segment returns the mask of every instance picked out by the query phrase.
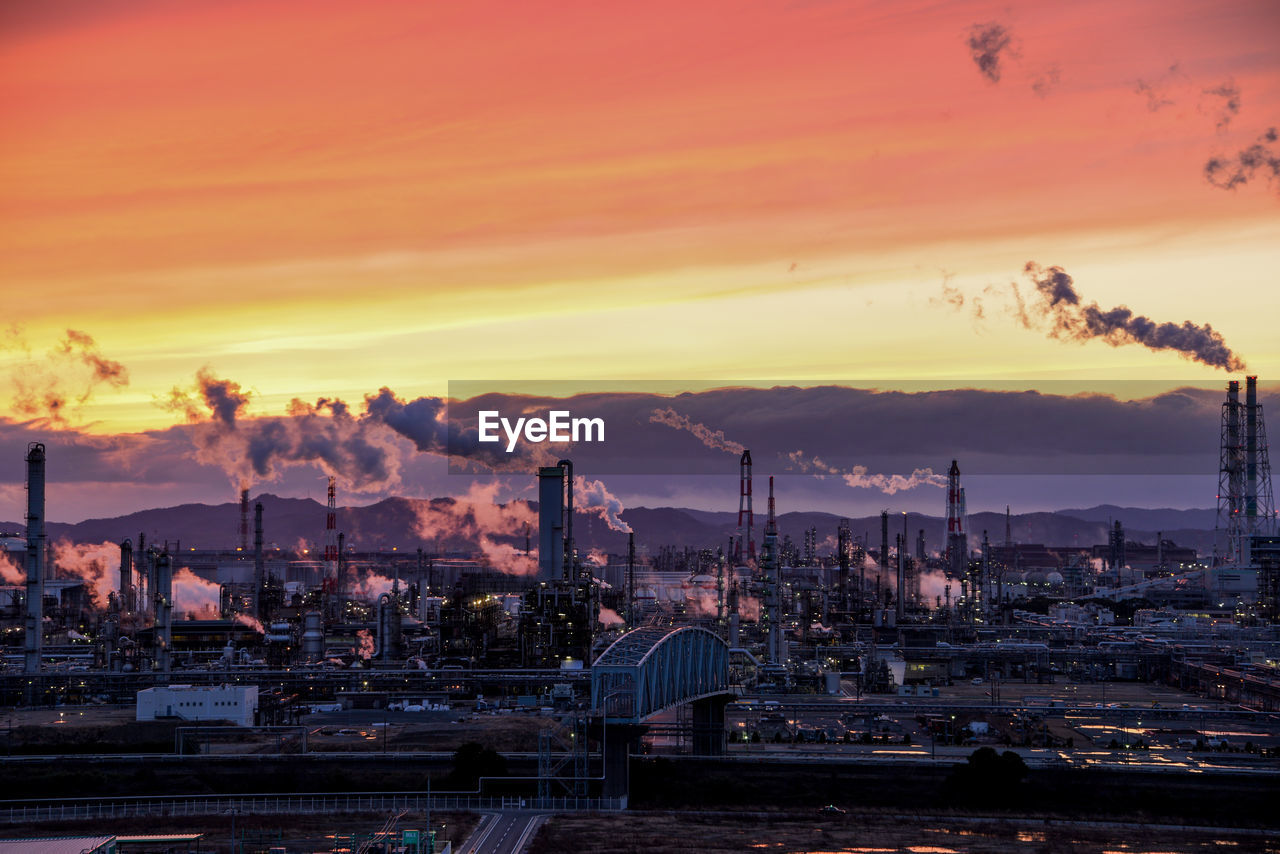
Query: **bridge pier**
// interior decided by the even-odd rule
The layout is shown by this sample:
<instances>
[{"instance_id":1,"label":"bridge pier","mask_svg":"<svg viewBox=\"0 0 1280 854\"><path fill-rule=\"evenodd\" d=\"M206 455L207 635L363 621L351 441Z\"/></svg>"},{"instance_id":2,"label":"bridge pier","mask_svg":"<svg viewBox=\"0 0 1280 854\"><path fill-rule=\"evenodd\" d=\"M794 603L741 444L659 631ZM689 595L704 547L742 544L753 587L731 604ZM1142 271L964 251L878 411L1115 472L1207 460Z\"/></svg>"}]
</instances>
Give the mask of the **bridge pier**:
<instances>
[{"instance_id":1,"label":"bridge pier","mask_svg":"<svg viewBox=\"0 0 1280 854\"><path fill-rule=\"evenodd\" d=\"M601 744L603 755L604 771L601 796L607 798L626 798L629 794L629 758L632 753L639 751L641 739L648 729L648 725L625 723L605 722L599 717L590 719L589 737Z\"/></svg>"},{"instance_id":2,"label":"bridge pier","mask_svg":"<svg viewBox=\"0 0 1280 854\"><path fill-rule=\"evenodd\" d=\"M692 703L692 745L694 754L704 756L717 756L725 753L725 708L732 698L729 694L720 694L696 700Z\"/></svg>"}]
</instances>

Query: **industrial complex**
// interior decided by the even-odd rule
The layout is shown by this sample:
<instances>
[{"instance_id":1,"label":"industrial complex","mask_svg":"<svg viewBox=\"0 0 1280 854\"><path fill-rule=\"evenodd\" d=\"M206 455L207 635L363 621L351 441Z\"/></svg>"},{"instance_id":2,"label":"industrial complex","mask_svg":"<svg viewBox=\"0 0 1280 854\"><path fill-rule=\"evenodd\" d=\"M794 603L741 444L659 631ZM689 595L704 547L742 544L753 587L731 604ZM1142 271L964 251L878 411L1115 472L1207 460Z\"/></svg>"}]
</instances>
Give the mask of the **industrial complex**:
<instances>
[{"instance_id":1,"label":"industrial complex","mask_svg":"<svg viewBox=\"0 0 1280 854\"><path fill-rule=\"evenodd\" d=\"M587 553L575 540L575 475L570 460L537 469L536 525L508 533L530 572L503 571L482 555L428 548L367 551L347 543L331 477L326 512L314 520L321 549L269 546L271 519L245 489L226 549L201 549L121 530L117 571L90 576L63 568L46 532L46 447L34 442L27 451L26 531L5 533L25 543L7 557L26 577L0 591L5 642L0 697L13 713L93 719L120 711L137 726L165 726L175 759L193 763L241 758L368 762L392 755L432 763L449 754L451 727L479 745L521 720L526 741L506 751L509 769L384 802L472 809L497 802L546 811L626 807L640 762L656 755L708 762L839 762L867 768L963 763L984 745L1012 752L1030 769L1089 768L1273 777L1280 769L1280 549L1262 409L1253 377L1230 383L1222 410L1218 520L1212 554L1157 536L1154 543L1134 542L1116 518L1105 543L1035 543L1016 541L1008 512L1004 531L970 530L961 460L949 462L943 542L932 548L925 529L886 509L870 533L843 519L833 530L780 531L773 477L767 477L763 526L757 526L751 451L739 455L737 527L725 541L696 548L664 547L662 530L631 533L626 554ZM56 812L66 804L44 792L40 801L0 807L0 822ZM823 798L835 812L853 795L836 788ZM10 751L38 753L10 727Z\"/></svg>"}]
</instances>

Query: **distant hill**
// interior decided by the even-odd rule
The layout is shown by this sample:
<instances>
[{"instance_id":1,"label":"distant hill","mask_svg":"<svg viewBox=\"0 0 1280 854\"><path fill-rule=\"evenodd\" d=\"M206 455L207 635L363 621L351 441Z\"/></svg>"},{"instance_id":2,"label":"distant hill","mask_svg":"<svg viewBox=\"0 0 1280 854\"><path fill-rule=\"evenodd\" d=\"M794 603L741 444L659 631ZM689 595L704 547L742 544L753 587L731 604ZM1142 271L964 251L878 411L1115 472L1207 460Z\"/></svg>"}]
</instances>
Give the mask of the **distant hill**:
<instances>
[{"instance_id":1,"label":"distant hill","mask_svg":"<svg viewBox=\"0 0 1280 854\"><path fill-rule=\"evenodd\" d=\"M1108 521L1120 519L1130 541L1154 543L1157 530L1176 543L1206 551L1212 547L1213 511L1127 508L1104 505L1093 508L1012 515L1011 531L1014 542L1085 547L1107 542ZM359 549L390 549L465 550L474 548L476 533L485 527L467 508L451 499L416 499L392 497L368 506L339 508L338 525L350 546ZM184 548L234 548L238 543L239 505L190 504L140 511L117 517L47 525L50 538L89 542L117 541L144 533L150 543L177 542ZM638 550L655 553L660 546L725 548L736 531L736 511L717 512L668 507L635 507L624 512L621 518L633 528ZM265 542L282 548L315 547L324 541L325 506L312 499L286 498L268 494L253 499L263 503ZM841 517L832 513L801 511L779 515L779 535L789 535L799 547L806 529L816 527L820 553L831 551ZM576 512L574 537L581 550L596 548L615 554L626 552L627 534L611 529L598 515ZM911 512L906 519L907 538L914 553L918 530L924 529L927 551L940 551L944 545L945 519ZM505 533L493 539L523 548L523 519L533 520L531 535L536 545L536 504L520 501L507 506ZM980 512L968 516L970 545L980 544L984 529L993 544L1005 541L1005 518L1003 513ZM881 538L879 515L849 518L852 533L877 549ZM889 543L904 530L901 513L889 518ZM757 514L755 532L757 548L763 541L764 515ZM24 531L22 522L0 522L0 531Z\"/></svg>"},{"instance_id":2,"label":"distant hill","mask_svg":"<svg viewBox=\"0 0 1280 854\"><path fill-rule=\"evenodd\" d=\"M1181 529L1194 529L1213 530L1218 512L1210 508L1187 509L1183 510L1167 508L1154 509L1123 507L1112 505L1100 505L1084 509L1063 509L1056 513L1088 521L1107 522L1119 520L1123 526L1155 531Z\"/></svg>"}]
</instances>

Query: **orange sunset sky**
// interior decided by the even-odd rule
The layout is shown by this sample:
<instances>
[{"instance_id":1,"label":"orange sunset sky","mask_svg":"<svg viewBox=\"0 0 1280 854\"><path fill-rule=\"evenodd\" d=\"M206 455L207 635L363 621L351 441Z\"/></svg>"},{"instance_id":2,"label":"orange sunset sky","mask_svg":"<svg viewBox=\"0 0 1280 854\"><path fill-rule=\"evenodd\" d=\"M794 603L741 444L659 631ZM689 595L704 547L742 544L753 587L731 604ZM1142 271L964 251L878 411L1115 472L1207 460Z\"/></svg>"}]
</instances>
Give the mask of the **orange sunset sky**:
<instances>
[{"instance_id":1,"label":"orange sunset sky","mask_svg":"<svg viewBox=\"0 0 1280 854\"><path fill-rule=\"evenodd\" d=\"M99 434L161 427L177 419L154 401L205 366L254 390L254 411L280 412L292 396L356 398L385 384L403 395L444 394L449 380L872 381L973 385L990 380L1225 382L1226 374L1167 352L1056 340L1018 325L996 297L974 318L971 297L1020 279L1026 261L1065 267L1086 300L1129 307L1157 321L1209 323L1264 381L1280 378L1280 184L1262 169L1231 191L1206 181L1205 162L1244 150L1280 121L1280 6L1273 2L723 2L573 3L66 0L4 4L0 28L0 266L8 338L0 369L18 374L76 328L129 370L128 386L99 388L71 414L71 423ZM992 22L1010 33L997 81L985 77L969 52L970 29ZM942 300L944 280L969 300L961 311ZM1238 111L1211 89L1238 90Z\"/></svg>"}]
</instances>

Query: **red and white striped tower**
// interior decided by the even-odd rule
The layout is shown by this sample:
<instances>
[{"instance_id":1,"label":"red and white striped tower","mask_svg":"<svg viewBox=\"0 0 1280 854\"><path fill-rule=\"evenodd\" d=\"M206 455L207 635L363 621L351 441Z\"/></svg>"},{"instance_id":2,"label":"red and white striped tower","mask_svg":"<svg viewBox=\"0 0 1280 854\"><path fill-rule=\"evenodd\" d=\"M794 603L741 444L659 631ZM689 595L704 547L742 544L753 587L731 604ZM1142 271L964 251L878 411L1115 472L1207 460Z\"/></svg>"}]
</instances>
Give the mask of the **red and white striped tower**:
<instances>
[{"instance_id":1,"label":"red and white striped tower","mask_svg":"<svg viewBox=\"0 0 1280 854\"><path fill-rule=\"evenodd\" d=\"M330 476L328 480L327 509L323 556L324 564L324 573L326 581L337 582L338 557L336 518L336 481L335 477Z\"/></svg>"},{"instance_id":2,"label":"red and white striped tower","mask_svg":"<svg viewBox=\"0 0 1280 854\"><path fill-rule=\"evenodd\" d=\"M740 460L740 503L738 515L738 538L735 551L735 563L741 565L756 558L756 553L753 535L752 482L752 460L749 450L744 450Z\"/></svg>"}]
</instances>

